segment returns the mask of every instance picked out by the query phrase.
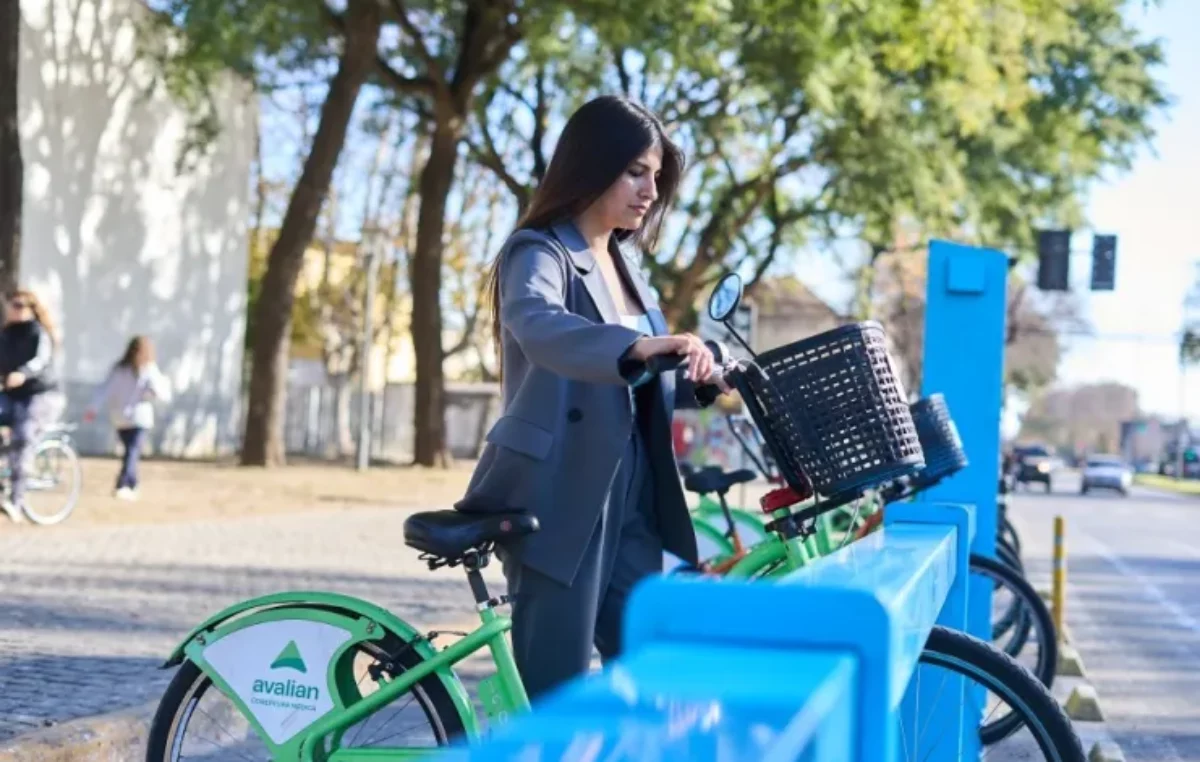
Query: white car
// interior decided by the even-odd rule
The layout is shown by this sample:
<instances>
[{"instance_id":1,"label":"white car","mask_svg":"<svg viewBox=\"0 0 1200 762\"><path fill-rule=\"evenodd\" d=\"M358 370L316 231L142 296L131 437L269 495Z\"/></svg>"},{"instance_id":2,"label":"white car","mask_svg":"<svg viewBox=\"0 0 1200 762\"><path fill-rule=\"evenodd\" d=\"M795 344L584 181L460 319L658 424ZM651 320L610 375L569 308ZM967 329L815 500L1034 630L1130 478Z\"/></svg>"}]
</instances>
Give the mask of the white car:
<instances>
[{"instance_id":1,"label":"white car","mask_svg":"<svg viewBox=\"0 0 1200 762\"><path fill-rule=\"evenodd\" d=\"M1123 495L1127 495L1133 479L1133 470L1120 457L1111 455L1093 455L1088 457L1082 474L1081 493L1086 494L1093 489L1106 489L1118 491Z\"/></svg>"}]
</instances>

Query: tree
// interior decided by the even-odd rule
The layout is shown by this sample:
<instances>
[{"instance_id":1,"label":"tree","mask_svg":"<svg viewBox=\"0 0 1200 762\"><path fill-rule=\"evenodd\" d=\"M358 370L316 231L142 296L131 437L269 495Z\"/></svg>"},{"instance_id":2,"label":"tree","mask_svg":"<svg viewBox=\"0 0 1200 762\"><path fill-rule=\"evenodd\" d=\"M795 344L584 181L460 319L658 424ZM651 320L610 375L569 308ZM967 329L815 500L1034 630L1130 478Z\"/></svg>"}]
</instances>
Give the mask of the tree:
<instances>
[{"instance_id":1,"label":"tree","mask_svg":"<svg viewBox=\"0 0 1200 762\"><path fill-rule=\"evenodd\" d=\"M1162 57L1158 44L1142 42L1120 16L1118 0L1090 0L1062 5L1020 0L998 8L971 2L904 3L895 0L864 5L736 3L693 17L681 9L675 17L632 27L618 41L567 32L578 67L533 55L510 65L489 92L491 108L471 146L472 157L493 169L521 204L544 166L546 128L593 92L617 88L643 99L670 122L692 160L668 239L647 265L673 327L691 326L699 295L721 272L734 267L760 274L806 245L855 236L872 252L861 272L858 314L871 302L872 264L891 249L899 227L915 228L918 249L934 234L1026 252L1033 225L1044 220L1076 221L1085 186L1108 168L1125 166L1133 149L1150 135L1149 117L1166 102L1151 74ZM532 125L519 140L510 140L518 121Z\"/></svg>"},{"instance_id":2,"label":"tree","mask_svg":"<svg viewBox=\"0 0 1200 762\"><path fill-rule=\"evenodd\" d=\"M18 82L20 51L19 36L21 21L21 4L16 0L9 0L0 5L0 288L6 293L17 285L19 277L23 183L23 163L18 108Z\"/></svg>"},{"instance_id":3,"label":"tree","mask_svg":"<svg viewBox=\"0 0 1200 762\"><path fill-rule=\"evenodd\" d=\"M279 236L270 253L255 316L258 334L253 355L247 414L241 457L242 465L280 465L285 461L282 437L282 421L288 363L288 342L297 278L344 141L359 92L376 65L376 51L381 25L381 10L376 0L350 0L345 19L345 41L336 72L321 110L320 120L303 172L289 202Z\"/></svg>"},{"instance_id":4,"label":"tree","mask_svg":"<svg viewBox=\"0 0 1200 762\"><path fill-rule=\"evenodd\" d=\"M150 43L169 90L194 110L188 149L203 150L217 129L212 93L222 72L229 70L248 75L258 84L290 69L311 67L337 49L336 71L330 81L312 143L269 256L254 310L255 343L252 354L249 399L241 457L242 464L266 466L283 464L282 418L288 362L289 337L297 278L344 142L352 114L363 84L382 66L377 46L383 22L383 8L377 0L349 0L342 14L322 3L244 4L221 0L168 0L154 27L142 38Z\"/></svg>"}]
</instances>

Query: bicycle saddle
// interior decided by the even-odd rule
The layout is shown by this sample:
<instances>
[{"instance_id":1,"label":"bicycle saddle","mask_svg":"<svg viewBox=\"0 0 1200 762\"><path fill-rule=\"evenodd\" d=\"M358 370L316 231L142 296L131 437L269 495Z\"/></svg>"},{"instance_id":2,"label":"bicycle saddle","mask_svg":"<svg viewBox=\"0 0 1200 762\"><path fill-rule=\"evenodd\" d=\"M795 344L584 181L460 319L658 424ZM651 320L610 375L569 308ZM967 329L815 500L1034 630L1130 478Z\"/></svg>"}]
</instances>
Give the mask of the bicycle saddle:
<instances>
[{"instance_id":1,"label":"bicycle saddle","mask_svg":"<svg viewBox=\"0 0 1200 762\"><path fill-rule=\"evenodd\" d=\"M531 514L516 512L488 513L468 513L455 510L438 510L416 513L407 518L403 527L405 543L411 547L439 558L454 560L461 558L466 552L494 542L511 540L536 532L539 527L537 518Z\"/></svg>"},{"instance_id":2,"label":"bicycle saddle","mask_svg":"<svg viewBox=\"0 0 1200 762\"><path fill-rule=\"evenodd\" d=\"M685 489L702 495L709 493L724 494L735 485L754 481L757 477L757 472L747 469L741 469L725 473L719 466L710 466L695 472L687 476L684 481Z\"/></svg>"}]
</instances>

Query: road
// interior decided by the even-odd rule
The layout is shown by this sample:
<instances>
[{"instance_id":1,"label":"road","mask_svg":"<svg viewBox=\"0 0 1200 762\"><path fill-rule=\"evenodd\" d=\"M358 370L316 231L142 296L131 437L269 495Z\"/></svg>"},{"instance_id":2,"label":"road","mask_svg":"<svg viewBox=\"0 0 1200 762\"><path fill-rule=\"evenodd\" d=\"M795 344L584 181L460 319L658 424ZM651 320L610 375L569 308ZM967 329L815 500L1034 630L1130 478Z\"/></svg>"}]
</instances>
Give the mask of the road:
<instances>
[{"instance_id":1,"label":"road","mask_svg":"<svg viewBox=\"0 0 1200 762\"><path fill-rule=\"evenodd\" d=\"M1037 583L1048 582L1055 514L1065 517L1068 558L1068 624L1092 682L1096 685L1111 729L1130 761L1171 762L1200 760L1200 500L1135 487L1128 498L1104 494L1079 495L1077 476L1064 475L1049 496L1040 494L1040 486L1013 496L1010 512L1022 539L1029 576Z\"/></svg>"}]
</instances>

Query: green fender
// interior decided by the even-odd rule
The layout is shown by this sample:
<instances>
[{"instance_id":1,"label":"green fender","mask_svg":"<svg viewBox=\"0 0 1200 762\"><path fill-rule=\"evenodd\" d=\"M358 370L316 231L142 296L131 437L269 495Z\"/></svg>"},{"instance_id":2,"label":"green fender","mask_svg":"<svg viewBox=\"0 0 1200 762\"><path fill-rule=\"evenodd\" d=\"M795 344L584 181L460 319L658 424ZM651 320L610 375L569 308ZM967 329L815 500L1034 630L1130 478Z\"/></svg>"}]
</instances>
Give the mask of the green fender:
<instances>
[{"instance_id":1,"label":"green fender","mask_svg":"<svg viewBox=\"0 0 1200 762\"><path fill-rule=\"evenodd\" d=\"M232 618L248 613L273 608L320 608L358 615L376 623L412 645L412 649L424 659L433 658L438 652L416 629L384 608L357 598L334 593L310 591L291 591L248 599L232 605L211 616L190 631L176 647L161 668L175 667L183 662L186 647L199 637L211 632ZM433 673L442 682L462 719L468 738L478 735L479 725L473 704L463 684L449 667L443 667Z\"/></svg>"}]
</instances>

